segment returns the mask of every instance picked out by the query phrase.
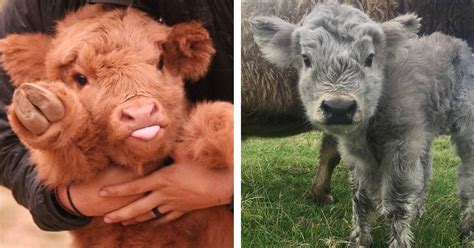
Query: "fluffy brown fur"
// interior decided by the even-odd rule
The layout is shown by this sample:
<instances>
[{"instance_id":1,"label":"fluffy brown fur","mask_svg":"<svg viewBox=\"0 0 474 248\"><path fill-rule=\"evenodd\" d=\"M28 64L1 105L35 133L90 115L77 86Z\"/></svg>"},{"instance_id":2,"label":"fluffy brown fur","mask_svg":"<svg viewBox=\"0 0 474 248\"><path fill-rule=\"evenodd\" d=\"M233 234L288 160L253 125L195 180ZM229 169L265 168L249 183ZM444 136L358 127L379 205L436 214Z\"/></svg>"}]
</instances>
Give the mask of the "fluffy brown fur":
<instances>
[{"instance_id":1,"label":"fluffy brown fur","mask_svg":"<svg viewBox=\"0 0 474 248\"><path fill-rule=\"evenodd\" d=\"M196 80L206 73L214 52L210 37L202 25L196 22L185 23L169 27L154 21L141 12L132 8L124 9L107 9L100 5L87 5L58 23L56 34L52 37L41 34L12 35L0 41L0 50L3 55L3 65L17 88L8 116L12 127L20 139L30 150L41 180L51 189L87 180L109 166L125 166L140 174L148 167L156 165L172 154L176 160L191 160L210 169L226 166L233 166L233 117L232 105L227 103L202 103L191 109L185 97L183 80ZM98 218L84 228L73 232L75 247L231 247L233 243L233 232L232 215L226 207L215 207L208 209L194 211L170 224L158 226L155 221L124 227L119 224L105 224ZM147 142L130 137L131 131L122 118L123 109L143 103L153 103L157 113L152 117L155 124L161 127L157 137ZM36 135L23 125L25 119L36 119L40 114L46 131L39 130ZM56 96L64 107L64 117L60 118L44 110L48 108L53 110ZM77 75L85 75L88 84L82 85L77 82ZM51 92L55 97L47 97L37 92Z\"/></svg>"},{"instance_id":2,"label":"fluffy brown fur","mask_svg":"<svg viewBox=\"0 0 474 248\"><path fill-rule=\"evenodd\" d=\"M181 151L174 156L176 161L193 161L201 166L212 168L220 168L229 166L233 167L233 138L233 105L225 102L218 102L198 105L190 114L181 139L175 151Z\"/></svg>"},{"instance_id":3,"label":"fluffy brown fur","mask_svg":"<svg viewBox=\"0 0 474 248\"><path fill-rule=\"evenodd\" d=\"M45 75L45 69L44 58L49 48L51 41L51 37L43 34L27 34L23 35L10 35L8 39L0 40L0 47L8 47L8 49L4 50L2 56L3 56L3 60L10 61L10 58L14 58L13 63L3 63L3 68L10 73L11 81L17 86L19 82L36 81L44 79ZM30 44L35 44L34 49ZM20 66L22 65L29 65L27 66Z\"/></svg>"}]
</instances>

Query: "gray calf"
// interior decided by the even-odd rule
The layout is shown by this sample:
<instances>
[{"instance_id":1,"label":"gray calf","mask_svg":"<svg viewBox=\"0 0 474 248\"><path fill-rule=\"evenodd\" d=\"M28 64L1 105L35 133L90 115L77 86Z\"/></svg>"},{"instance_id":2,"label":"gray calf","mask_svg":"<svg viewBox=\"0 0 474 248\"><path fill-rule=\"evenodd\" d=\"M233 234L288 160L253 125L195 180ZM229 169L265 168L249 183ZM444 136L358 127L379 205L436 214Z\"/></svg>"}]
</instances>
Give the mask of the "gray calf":
<instances>
[{"instance_id":1,"label":"gray calf","mask_svg":"<svg viewBox=\"0 0 474 248\"><path fill-rule=\"evenodd\" d=\"M422 203L425 197L431 172L431 145L434 138L441 134L450 134L463 163L459 166L458 187L461 204L461 230L466 244L474 245L474 74L470 60L470 49L463 41L438 33L419 38L413 35L420 27L419 19L413 15L404 15L384 23L376 23L361 11L350 6L330 3L319 5L298 24L292 24L275 17L256 17L251 21L255 39L266 60L283 67L292 66L299 72L298 85L306 114L312 124L336 136L339 143L339 150L350 171L353 194L353 228L350 239L353 246L370 246L372 239L370 233L370 213L378 207L390 227L390 247L411 247L413 239L409 224L422 213Z\"/></svg>"},{"instance_id":2,"label":"gray calf","mask_svg":"<svg viewBox=\"0 0 474 248\"><path fill-rule=\"evenodd\" d=\"M244 138L250 136L270 137L287 136L309 131L312 127L305 116L304 109L298 95L297 78L297 72L292 68L279 68L269 63L263 58L254 40L249 21L253 15L275 15L296 22L309 13L318 0L267 0L263 1L257 0L251 1L243 1L242 6L242 86L242 134ZM311 190L312 199L319 204L329 204L334 202L330 186L332 172L341 159L337 151L337 143L334 137L325 134L319 153L319 166Z\"/></svg>"}]
</instances>

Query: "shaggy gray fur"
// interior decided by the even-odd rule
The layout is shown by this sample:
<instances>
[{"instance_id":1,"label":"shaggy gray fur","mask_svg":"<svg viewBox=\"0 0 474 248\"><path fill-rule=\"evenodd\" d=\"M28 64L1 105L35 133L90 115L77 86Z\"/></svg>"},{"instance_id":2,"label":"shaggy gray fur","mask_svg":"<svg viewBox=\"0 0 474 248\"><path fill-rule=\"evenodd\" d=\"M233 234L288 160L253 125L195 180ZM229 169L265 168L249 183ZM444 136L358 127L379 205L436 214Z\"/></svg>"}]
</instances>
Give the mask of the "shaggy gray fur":
<instances>
[{"instance_id":1,"label":"shaggy gray fur","mask_svg":"<svg viewBox=\"0 0 474 248\"><path fill-rule=\"evenodd\" d=\"M282 67L292 66L299 71L299 92L308 117L313 124L337 136L342 157L349 169L353 195L353 227L350 239L353 246L370 246L372 239L370 233L370 213L377 208L390 226L390 247L411 247L414 239L409 226L413 219L422 213L422 203L425 197L431 172L431 145L434 138L441 134L450 134L462 161L458 175L458 191L461 202L461 230L465 243L473 246L474 238L474 74L470 49L463 41L438 33L419 38L412 36L420 27L419 20L415 15L404 15L384 23L376 23L362 12L350 6L330 3L319 5L298 24L291 24L275 17L256 17L251 22L256 42L267 60ZM321 110L322 100L335 99L353 99L358 105L351 125L330 125L325 122L325 117ZM366 66L366 60L371 52L375 55L371 66ZM309 57L311 65L305 66L302 54Z\"/></svg>"}]
</instances>

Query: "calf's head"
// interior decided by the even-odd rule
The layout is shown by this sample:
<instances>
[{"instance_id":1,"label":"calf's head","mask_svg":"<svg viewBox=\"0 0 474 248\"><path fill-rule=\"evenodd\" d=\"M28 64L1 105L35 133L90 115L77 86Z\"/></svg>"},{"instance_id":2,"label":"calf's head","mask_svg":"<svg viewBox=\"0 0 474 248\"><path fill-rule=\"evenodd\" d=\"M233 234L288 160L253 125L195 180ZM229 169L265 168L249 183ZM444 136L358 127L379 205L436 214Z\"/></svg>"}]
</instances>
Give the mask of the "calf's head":
<instances>
[{"instance_id":1,"label":"calf's head","mask_svg":"<svg viewBox=\"0 0 474 248\"><path fill-rule=\"evenodd\" d=\"M156 159L159 154L169 154L183 121L187 105L184 89L184 80L197 80L206 73L214 52L211 40L206 30L199 23L193 22L181 24L169 27L150 18L143 13L132 8L111 10L99 5L90 5L70 14L57 24L56 33L52 36L41 34L11 35L0 42L0 50L3 55L3 65L15 85L27 82L44 81L60 81L79 96L80 102L89 114L94 130L117 163L126 165L134 161L144 161Z\"/></svg>"},{"instance_id":2,"label":"calf's head","mask_svg":"<svg viewBox=\"0 0 474 248\"><path fill-rule=\"evenodd\" d=\"M385 23L377 23L373 21L363 12L348 5L333 4L320 4L298 24L292 24L275 17L254 17L251 21L254 38L264 57L269 61L281 67L292 66L299 71L299 93L309 119L313 124L334 133L347 132L370 118L374 113L383 88L385 64L396 52L402 41L415 35L420 25L416 16L412 15L401 16Z\"/></svg>"}]
</instances>

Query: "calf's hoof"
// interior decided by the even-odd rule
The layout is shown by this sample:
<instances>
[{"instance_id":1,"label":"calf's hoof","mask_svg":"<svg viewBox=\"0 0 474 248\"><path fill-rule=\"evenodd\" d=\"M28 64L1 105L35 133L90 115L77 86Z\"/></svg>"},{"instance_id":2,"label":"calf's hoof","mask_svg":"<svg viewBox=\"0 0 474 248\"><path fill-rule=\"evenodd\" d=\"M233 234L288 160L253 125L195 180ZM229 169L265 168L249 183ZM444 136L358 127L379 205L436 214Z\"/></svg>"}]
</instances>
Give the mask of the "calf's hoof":
<instances>
[{"instance_id":1,"label":"calf's hoof","mask_svg":"<svg viewBox=\"0 0 474 248\"><path fill-rule=\"evenodd\" d=\"M474 248L474 231L469 231L467 234L467 232L462 234L461 236L462 244L467 248Z\"/></svg>"},{"instance_id":2,"label":"calf's hoof","mask_svg":"<svg viewBox=\"0 0 474 248\"><path fill-rule=\"evenodd\" d=\"M371 246L372 242L372 238L370 234L366 234L358 232L354 230L353 230L351 234L350 240L347 246L347 247L354 248L368 248Z\"/></svg>"},{"instance_id":3,"label":"calf's hoof","mask_svg":"<svg viewBox=\"0 0 474 248\"><path fill-rule=\"evenodd\" d=\"M349 248L368 248L371 246L367 246L355 244L350 243L346 246Z\"/></svg>"},{"instance_id":4,"label":"calf's hoof","mask_svg":"<svg viewBox=\"0 0 474 248\"><path fill-rule=\"evenodd\" d=\"M412 247L410 243L408 241L401 243L396 240L394 240L390 243L389 248L410 248Z\"/></svg>"},{"instance_id":5,"label":"calf's hoof","mask_svg":"<svg viewBox=\"0 0 474 248\"><path fill-rule=\"evenodd\" d=\"M335 200L333 196L329 194L325 194L327 195L313 195L312 198L315 203L319 205L331 205L335 203Z\"/></svg>"},{"instance_id":6,"label":"calf's hoof","mask_svg":"<svg viewBox=\"0 0 474 248\"><path fill-rule=\"evenodd\" d=\"M65 112L64 107L60 99L53 93L47 89L34 84L24 83L16 89L13 97L14 111L18 119L28 131L35 135L40 135L47 131L50 126L50 123L60 121L64 116Z\"/></svg>"},{"instance_id":7,"label":"calf's hoof","mask_svg":"<svg viewBox=\"0 0 474 248\"><path fill-rule=\"evenodd\" d=\"M335 203L335 200L333 196L329 193L324 193L320 191L316 190L317 191L313 190L311 192L311 198L316 204L321 205L331 205Z\"/></svg>"}]
</instances>

